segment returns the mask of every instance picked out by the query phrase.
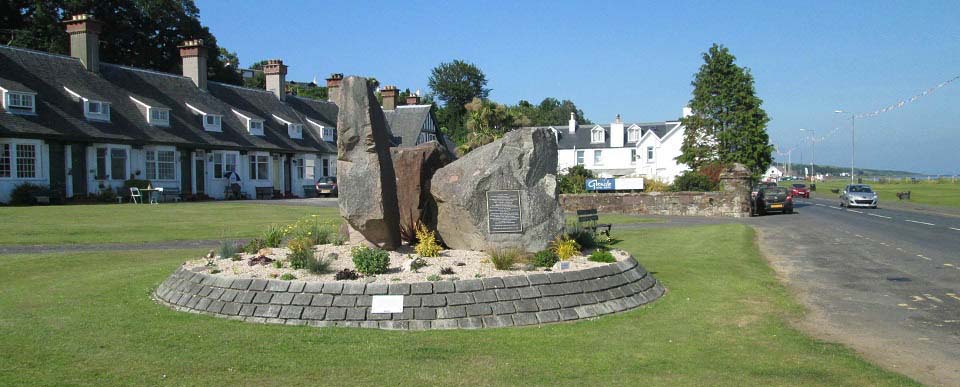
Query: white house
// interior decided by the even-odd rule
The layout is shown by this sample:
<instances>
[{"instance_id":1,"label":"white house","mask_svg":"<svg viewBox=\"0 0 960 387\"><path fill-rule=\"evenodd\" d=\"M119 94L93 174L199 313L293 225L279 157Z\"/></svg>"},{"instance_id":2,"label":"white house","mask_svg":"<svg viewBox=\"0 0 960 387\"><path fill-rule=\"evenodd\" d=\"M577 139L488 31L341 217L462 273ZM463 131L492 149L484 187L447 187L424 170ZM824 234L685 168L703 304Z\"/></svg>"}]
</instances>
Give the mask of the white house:
<instances>
[{"instance_id":1,"label":"white house","mask_svg":"<svg viewBox=\"0 0 960 387\"><path fill-rule=\"evenodd\" d=\"M783 173L775 166L771 165L763 175L763 181L773 182L777 182L783 177Z\"/></svg>"}]
</instances>

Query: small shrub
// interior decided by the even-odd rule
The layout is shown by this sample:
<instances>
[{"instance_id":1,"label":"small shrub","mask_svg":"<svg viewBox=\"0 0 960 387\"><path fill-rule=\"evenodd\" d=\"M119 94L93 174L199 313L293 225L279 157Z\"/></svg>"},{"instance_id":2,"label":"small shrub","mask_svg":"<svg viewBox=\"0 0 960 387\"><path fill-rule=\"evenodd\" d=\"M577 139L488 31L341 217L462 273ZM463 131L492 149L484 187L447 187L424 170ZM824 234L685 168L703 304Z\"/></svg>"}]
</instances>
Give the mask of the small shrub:
<instances>
[{"instance_id":1,"label":"small shrub","mask_svg":"<svg viewBox=\"0 0 960 387\"><path fill-rule=\"evenodd\" d=\"M358 274L355 270L349 269L345 269L338 271L335 275L335 280L355 280L359 278Z\"/></svg>"},{"instance_id":2,"label":"small shrub","mask_svg":"<svg viewBox=\"0 0 960 387\"><path fill-rule=\"evenodd\" d=\"M644 192L665 192L670 191L671 185L663 181L656 179L644 179Z\"/></svg>"},{"instance_id":3,"label":"small shrub","mask_svg":"<svg viewBox=\"0 0 960 387\"><path fill-rule=\"evenodd\" d=\"M278 277L278 273L269 273L268 276L270 278L276 278Z\"/></svg>"},{"instance_id":4,"label":"small shrub","mask_svg":"<svg viewBox=\"0 0 960 387\"><path fill-rule=\"evenodd\" d=\"M426 260L420 257L413 259L410 265L410 269L414 272L418 272L419 269L428 266L428 264Z\"/></svg>"},{"instance_id":5,"label":"small shrub","mask_svg":"<svg viewBox=\"0 0 960 387\"><path fill-rule=\"evenodd\" d=\"M221 272L221 270L219 269L214 269L209 272L212 274L217 274Z\"/></svg>"},{"instance_id":6,"label":"small shrub","mask_svg":"<svg viewBox=\"0 0 960 387\"><path fill-rule=\"evenodd\" d=\"M609 234L603 233L597 233L599 234L595 234L593 239L596 246L606 246L612 243L613 243L613 239Z\"/></svg>"},{"instance_id":7,"label":"small shrub","mask_svg":"<svg viewBox=\"0 0 960 387\"><path fill-rule=\"evenodd\" d=\"M220 259L231 259L239 253L239 249L236 242L227 240L221 240L220 245L218 251Z\"/></svg>"},{"instance_id":8,"label":"small shrub","mask_svg":"<svg viewBox=\"0 0 960 387\"><path fill-rule=\"evenodd\" d=\"M330 238L329 242L335 246L340 246L344 244L346 239L344 235L339 232L334 232L330 237Z\"/></svg>"},{"instance_id":9,"label":"small shrub","mask_svg":"<svg viewBox=\"0 0 960 387\"><path fill-rule=\"evenodd\" d=\"M432 275L431 275L426 278L427 280L432 282L439 281L442 279L439 275L434 274Z\"/></svg>"},{"instance_id":10,"label":"small shrub","mask_svg":"<svg viewBox=\"0 0 960 387\"><path fill-rule=\"evenodd\" d=\"M537 267L552 267L555 263L559 261L559 257L553 252L548 250L544 250L536 253L533 257L533 265Z\"/></svg>"},{"instance_id":11,"label":"small shrub","mask_svg":"<svg viewBox=\"0 0 960 387\"><path fill-rule=\"evenodd\" d=\"M306 265L304 269L311 273L316 274L321 274L327 272L331 263L333 259L328 256L326 258L314 259L313 258L306 260Z\"/></svg>"},{"instance_id":12,"label":"small shrub","mask_svg":"<svg viewBox=\"0 0 960 387\"><path fill-rule=\"evenodd\" d=\"M279 268L277 269L283 268L283 262L279 260L277 260L273 262L272 265L274 268Z\"/></svg>"},{"instance_id":13,"label":"small shrub","mask_svg":"<svg viewBox=\"0 0 960 387\"><path fill-rule=\"evenodd\" d=\"M270 225L267 229L262 236L262 240L263 240L267 247L275 248L280 246L286 234L286 230L282 226L278 225Z\"/></svg>"},{"instance_id":14,"label":"small shrub","mask_svg":"<svg viewBox=\"0 0 960 387\"><path fill-rule=\"evenodd\" d=\"M616 262L616 260L612 254L606 250L600 249L594 251L588 258L589 261L597 262L610 263Z\"/></svg>"},{"instance_id":15,"label":"small shrub","mask_svg":"<svg viewBox=\"0 0 960 387\"><path fill-rule=\"evenodd\" d=\"M285 273L279 278L282 280L288 281L297 279L298 278L294 275L290 273Z\"/></svg>"},{"instance_id":16,"label":"small shrub","mask_svg":"<svg viewBox=\"0 0 960 387\"><path fill-rule=\"evenodd\" d=\"M300 238L289 240L287 247L290 251L286 258L290 261L291 268L296 269L304 269L310 264L309 261L315 260L311 240L307 238L302 237Z\"/></svg>"},{"instance_id":17,"label":"small shrub","mask_svg":"<svg viewBox=\"0 0 960 387\"><path fill-rule=\"evenodd\" d=\"M569 237L577 242L581 248L591 248L596 247L597 243L595 240L595 233L591 230L582 228L580 222L573 222L568 233Z\"/></svg>"},{"instance_id":18,"label":"small shrub","mask_svg":"<svg viewBox=\"0 0 960 387\"><path fill-rule=\"evenodd\" d=\"M243 251L249 254L256 254L262 249L267 247L267 246L264 240L260 238L251 239L244 247Z\"/></svg>"},{"instance_id":19,"label":"small shrub","mask_svg":"<svg viewBox=\"0 0 960 387\"><path fill-rule=\"evenodd\" d=\"M260 265L264 265L264 266L273 262L274 262L274 260L266 256L260 255L259 256L253 257L249 259L248 264L250 266Z\"/></svg>"},{"instance_id":20,"label":"small shrub","mask_svg":"<svg viewBox=\"0 0 960 387\"><path fill-rule=\"evenodd\" d=\"M675 179L670 191L694 191L698 192L711 191L715 190L716 186L711 182L709 177L695 171L686 171Z\"/></svg>"},{"instance_id":21,"label":"small shrub","mask_svg":"<svg viewBox=\"0 0 960 387\"><path fill-rule=\"evenodd\" d=\"M421 224L418 224L416 231L417 240L419 241L415 247L415 251L422 257L438 257L441 250L440 246L436 240L435 232L431 231Z\"/></svg>"},{"instance_id":22,"label":"small shrub","mask_svg":"<svg viewBox=\"0 0 960 387\"><path fill-rule=\"evenodd\" d=\"M375 248L369 248L365 246L358 246L351 249L352 259L357 271L365 275L384 274L389 267L389 252Z\"/></svg>"},{"instance_id":23,"label":"small shrub","mask_svg":"<svg viewBox=\"0 0 960 387\"><path fill-rule=\"evenodd\" d=\"M455 274L454 270L450 267L444 267L440 269L440 274L443 275L450 275Z\"/></svg>"},{"instance_id":24,"label":"small shrub","mask_svg":"<svg viewBox=\"0 0 960 387\"><path fill-rule=\"evenodd\" d=\"M241 261L243 258L238 254L230 258L231 261Z\"/></svg>"},{"instance_id":25,"label":"small shrub","mask_svg":"<svg viewBox=\"0 0 960 387\"><path fill-rule=\"evenodd\" d=\"M496 249L491 251L490 258L494 266L498 270L510 270L517 260L517 258L521 255L519 251L514 249Z\"/></svg>"},{"instance_id":26,"label":"small shrub","mask_svg":"<svg viewBox=\"0 0 960 387\"><path fill-rule=\"evenodd\" d=\"M11 191L10 202L11 205L35 205L36 201L35 197L49 195L49 190L47 187L30 183L22 183L15 186L15 188Z\"/></svg>"},{"instance_id":27,"label":"small shrub","mask_svg":"<svg viewBox=\"0 0 960 387\"><path fill-rule=\"evenodd\" d=\"M576 240L572 239L567 235L561 235L551 243L551 251L558 256L559 260L566 260L576 255L580 252L580 247Z\"/></svg>"}]
</instances>

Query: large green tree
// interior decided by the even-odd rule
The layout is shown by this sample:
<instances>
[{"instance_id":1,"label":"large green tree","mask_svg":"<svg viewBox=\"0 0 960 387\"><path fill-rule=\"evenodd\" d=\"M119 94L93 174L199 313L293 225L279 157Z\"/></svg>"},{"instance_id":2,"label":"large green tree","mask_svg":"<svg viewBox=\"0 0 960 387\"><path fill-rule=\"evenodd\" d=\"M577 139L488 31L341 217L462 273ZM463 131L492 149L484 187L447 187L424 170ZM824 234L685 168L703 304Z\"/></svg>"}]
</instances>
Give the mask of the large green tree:
<instances>
[{"instance_id":1,"label":"large green tree","mask_svg":"<svg viewBox=\"0 0 960 387\"><path fill-rule=\"evenodd\" d=\"M753 78L749 69L737 65L734 57L725 46L714 44L703 56L704 62L692 83L694 90L689 105L692 110L692 115L682 118L685 134L681 155L676 160L696 169L715 162L744 164L756 175L762 174L772 161L773 146L769 144L769 138L765 128L769 120L765 111L761 108L762 100L756 96Z\"/></svg>"},{"instance_id":2,"label":"large green tree","mask_svg":"<svg viewBox=\"0 0 960 387\"><path fill-rule=\"evenodd\" d=\"M75 14L84 13L91 14L103 24L100 55L104 62L119 64L179 74L181 65L178 45L189 39L203 39L211 54L208 60L208 72L211 80L237 84L241 83L236 61L229 64L225 62L237 59L227 51L221 51L214 36L199 20L199 11L193 0L8 0L0 3L0 35L7 44L61 54L69 54L68 36L62 22Z\"/></svg>"},{"instance_id":3,"label":"large green tree","mask_svg":"<svg viewBox=\"0 0 960 387\"><path fill-rule=\"evenodd\" d=\"M525 117L529 120L529 125L535 126L564 125L568 122L571 113L575 113L577 118L578 124L591 124L592 122L587 119L582 111L570 100L560 100L550 97L546 97L539 105L534 105L525 100L519 101L517 105L510 106L509 110Z\"/></svg>"},{"instance_id":4,"label":"large green tree","mask_svg":"<svg viewBox=\"0 0 960 387\"><path fill-rule=\"evenodd\" d=\"M491 90L486 88L487 80L483 72L476 65L458 59L451 62L445 62L432 69L428 84L436 99L444 103L442 108L438 110L437 115L439 123L456 142L461 143L466 137L465 125L467 116L466 105L476 98L485 99Z\"/></svg>"}]
</instances>

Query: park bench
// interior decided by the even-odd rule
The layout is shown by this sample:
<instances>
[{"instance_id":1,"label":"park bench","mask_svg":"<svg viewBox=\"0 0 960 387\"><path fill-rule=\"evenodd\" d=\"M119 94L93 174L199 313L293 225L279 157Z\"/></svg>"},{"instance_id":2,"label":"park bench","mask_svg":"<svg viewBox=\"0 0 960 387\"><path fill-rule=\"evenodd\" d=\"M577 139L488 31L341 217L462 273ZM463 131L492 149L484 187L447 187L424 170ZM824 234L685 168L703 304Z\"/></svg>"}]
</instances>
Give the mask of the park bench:
<instances>
[{"instance_id":1,"label":"park bench","mask_svg":"<svg viewBox=\"0 0 960 387\"><path fill-rule=\"evenodd\" d=\"M305 185L303 186L304 196L306 198L314 198L318 196L317 194L316 187L313 185Z\"/></svg>"},{"instance_id":2,"label":"park bench","mask_svg":"<svg viewBox=\"0 0 960 387\"><path fill-rule=\"evenodd\" d=\"M266 199L272 199L274 195L274 190L272 186L268 186L266 187L255 187L255 196L257 200Z\"/></svg>"},{"instance_id":3,"label":"park bench","mask_svg":"<svg viewBox=\"0 0 960 387\"><path fill-rule=\"evenodd\" d=\"M577 218L578 226L582 229L590 230L594 233L596 233L602 229L606 229L602 232L609 236L613 224L598 224L599 217L596 209L587 209L585 210L577 210Z\"/></svg>"},{"instance_id":4,"label":"park bench","mask_svg":"<svg viewBox=\"0 0 960 387\"><path fill-rule=\"evenodd\" d=\"M898 198L898 200L910 200L911 198L911 191L907 190L909 191L905 191L896 193L896 195Z\"/></svg>"},{"instance_id":5,"label":"park bench","mask_svg":"<svg viewBox=\"0 0 960 387\"><path fill-rule=\"evenodd\" d=\"M162 201L165 201L167 197L172 197L175 202L178 202L182 200L182 193L180 188L164 188L162 192L160 192L161 197Z\"/></svg>"}]
</instances>

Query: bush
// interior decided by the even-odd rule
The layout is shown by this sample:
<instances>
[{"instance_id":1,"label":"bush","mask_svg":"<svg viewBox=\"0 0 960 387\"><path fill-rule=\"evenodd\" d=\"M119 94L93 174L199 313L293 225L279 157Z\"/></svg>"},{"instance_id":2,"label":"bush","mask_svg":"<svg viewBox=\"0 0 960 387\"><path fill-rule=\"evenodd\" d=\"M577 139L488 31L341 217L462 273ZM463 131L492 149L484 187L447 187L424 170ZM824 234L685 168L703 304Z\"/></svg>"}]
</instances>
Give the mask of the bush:
<instances>
[{"instance_id":1,"label":"bush","mask_svg":"<svg viewBox=\"0 0 960 387\"><path fill-rule=\"evenodd\" d=\"M262 236L262 240L263 240L267 247L275 248L280 246L286 234L285 230L282 226L278 225L270 225L267 229Z\"/></svg>"},{"instance_id":2,"label":"bush","mask_svg":"<svg viewBox=\"0 0 960 387\"><path fill-rule=\"evenodd\" d=\"M267 247L265 241L259 237L252 239L244 246L243 251L249 254L256 254L262 249Z\"/></svg>"},{"instance_id":3,"label":"bush","mask_svg":"<svg viewBox=\"0 0 960 387\"><path fill-rule=\"evenodd\" d=\"M304 269L311 273L316 274L320 274L324 273L328 271L333 259L328 256L328 257L316 259L309 259L306 261L306 265Z\"/></svg>"},{"instance_id":4,"label":"bush","mask_svg":"<svg viewBox=\"0 0 960 387\"><path fill-rule=\"evenodd\" d=\"M593 252L588 258L589 261L597 262L610 263L616 262L616 260L610 252L606 250L600 249Z\"/></svg>"},{"instance_id":5,"label":"bush","mask_svg":"<svg viewBox=\"0 0 960 387\"><path fill-rule=\"evenodd\" d=\"M389 267L389 252L375 248L369 248L365 246L357 246L351 250L353 262L358 272L367 275L381 274L385 273Z\"/></svg>"},{"instance_id":6,"label":"bush","mask_svg":"<svg viewBox=\"0 0 960 387\"><path fill-rule=\"evenodd\" d=\"M559 261L559 257L553 252L548 250L544 250L536 253L533 257L533 265L537 267L552 267L555 263Z\"/></svg>"},{"instance_id":7,"label":"bush","mask_svg":"<svg viewBox=\"0 0 960 387\"><path fill-rule=\"evenodd\" d=\"M357 272L351 269L345 269L338 271L335 275L335 280L355 280L359 278L359 276Z\"/></svg>"},{"instance_id":8,"label":"bush","mask_svg":"<svg viewBox=\"0 0 960 387\"><path fill-rule=\"evenodd\" d=\"M279 278L282 280L288 281L297 279L298 278L294 275L290 273L285 273Z\"/></svg>"},{"instance_id":9,"label":"bush","mask_svg":"<svg viewBox=\"0 0 960 387\"><path fill-rule=\"evenodd\" d=\"M686 171L675 179L671 189L673 191L693 191L697 192L712 191L716 189L715 185L711 183L710 179L706 176L696 171Z\"/></svg>"},{"instance_id":10,"label":"bush","mask_svg":"<svg viewBox=\"0 0 960 387\"><path fill-rule=\"evenodd\" d=\"M296 269L302 269L307 268L311 261L315 260L312 242L309 238L301 237L289 241L287 247L290 251L287 257L290 262L291 268Z\"/></svg>"},{"instance_id":11,"label":"bush","mask_svg":"<svg viewBox=\"0 0 960 387\"><path fill-rule=\"evenodd\" d=\"M586 193L586 180L595 177L593 172L581 165L577 165L567 169L565 173L560 174L557 181L560 193L572 194L581 193Z\"/></svg>"},{"instance_id":12,"label":"bush","mask_svg":"<svg viewBox=\"0 0 960 387\"><path fill-rule=\"evenodd\" d=\"M413 259L410 265L411 270L414 272L418 272L419 269L428 266L427 261L420 257Z\"/></svg>"},{"instance_id":13,"label":"bush","mask_svg":"<svg viewBox=\"0 0 960 387\"><path fill-rule=\"evenodd\" d=\"M291 225L287 226L287 230L286 234L292 238L306 238L310 239L313 245L320 245L329 243L333 235L336 231L332 224L321 222L315 214L310 217L304 218Z\"/></svg>"},{"instance_id":14,"label":"bush","mask_svg":"<svg viewBox=\"0 0 960 387\"><path fill-rule=\"evenodd\" d=\"M670 191L671 185L663 181L656 179L645 179L644 184L644 192L665 192Z\"/></svg>"},{"instance_id":15,"label":"bush","mask_svg":"<svg viewBox=\"0 0 960 387\"><path fill-rule=\"evenodd\" d=\"M580 252L580 247L578 243L567 235L561 235L551 243L551 251L555 253L561 260L566 260L576 255Z\"/></svg>"},{"instance_id":16,"label":"bush","mask_svg":"<svg viewBox=\"0 0 960 387\"><path fill-rule=\"evenodd\" d=\"M729 167L725 164L717 162L705 165L704 165L699 168L698 172L703 175L707 177L715 190L719 189L720 181L720 174Z\"/></svg>"},{"instance_id":17,"label":"bush","mask_svg":"<svg viewBox=\"0 0 960 387\"><path fill-rule=\"evenodd\" d=\"M444 267L440 269L440 274L443 275L450 275L455 274L454 270L450 267Z\"/></svg>"},{"instance_id":18,"label":"bush","mask_svg":"<svg viewBox=\"0 0 960 387\"><path fill-rule=\"evenodd\" d=\"M568 234L570 238L576 241L578 245L582 248L590 248L597 247L597 243L595 240L595 235L593 231L586 229L582 228L579 222L575 222L571 225L570 230L571 230Z\"/></svg>"},{"instance_id":19,"label":"bush","mask_svg":"<svg viewBox=\"0 0 960 387\"><path fill-rule=\"evenodd\" d=\"M498 270L510 270L511 268L516 262L521 253L515 249L495 249L491 251L490 258L494 266Z\"/></svg>"},{"instance_id":20,"label":"bush","mask_svg":"<svg viewBox=\"0 0 960 387\"><path fill-rule=\"evenodd\" d=\"M438 257L441 250L440 245L436 242L435 232L429 230L421 224L419 224L416 229L416 239L419 241L415 247L415 251L422 257Z\"/></svg>"},{"instance_id":21,"label":"bush","mask_svg":"<svg viewBox=\"0 0 960 387\"><path fill-rule=\"evenodd\" d=\"M235 256L240 252L236 242L228 240L221 240L218 251L220 259L231 259Z\"/></svg>"},{"instance_id":22,"label":"bush","mask_svg":"<svg viewBox=\"0 0 960 387\"><path fill-rule=\"evenodd\" d=\"M438 275L435 274L431 275L426 278L427 280L433 282L440 281L443 279Z\"/></svg>"},{"instance_id":23,"label":"bush","mask_svg":"<svg viewBox=\"0 0 960 387\"><path fill-rule=\"evenodd\" d=\"M283 268L283 262L279 260L277 260L272 263L273 267L278 269Z\"/></svg>"},{"instance_id":24,"label":"bush","mask_svg":"<svg viewBox=\"0 0 960 387\"><path fill-rule=\"evenodd\" d=\"M36 196L49 196L49 190L47 187L30 183L20 183L11 191L10 205L36 205Z\"/></svg>"}]
</instances>

